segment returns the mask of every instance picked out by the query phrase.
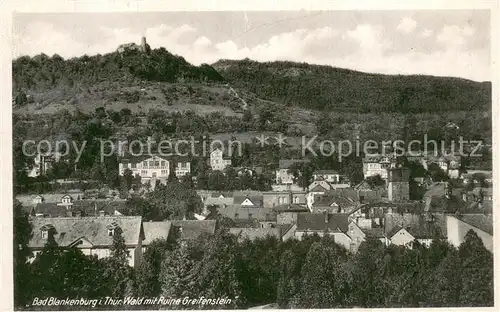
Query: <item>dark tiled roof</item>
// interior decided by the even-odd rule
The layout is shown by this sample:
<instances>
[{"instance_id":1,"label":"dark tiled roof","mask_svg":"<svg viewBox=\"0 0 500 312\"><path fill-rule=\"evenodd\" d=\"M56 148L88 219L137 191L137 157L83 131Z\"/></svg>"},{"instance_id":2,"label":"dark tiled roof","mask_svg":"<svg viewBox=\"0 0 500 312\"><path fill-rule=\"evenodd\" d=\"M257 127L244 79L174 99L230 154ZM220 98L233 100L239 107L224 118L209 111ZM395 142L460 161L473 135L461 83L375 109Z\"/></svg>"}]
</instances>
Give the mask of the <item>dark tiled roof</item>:
<instances>
[{"instance_id":1,"label":"dark tiled roof","mask_svg":"<svg viewBox=\"0 0 500 312\"><path fill-rule=\"evenodd\" d=\"M142 218L139 216L135 217L115 216L108 216L104 217L81 217L37 218L33 218L29 221L33 224L33 236L28 245L33 248L42 248L47 240L42 238L42 228L52 224L56 232L55 239L59 246L66 247L76 242L82 238L89 241L93 246L108 247L112 245L113 237L109 236L107 228L110 224L115 223L121 228L126 246L136 246L142 233Z\"/></svg>"},{"instance_id":2,"label":"dark tiled roof","mask_svg":"<svg viewBox=\"0 0 500 312\"><path fill-rule=\"evenodd\" d=\"M268 236L275 237L278 239L281 239L281 235L280 228L230 228L229 231L231 234L236 235L239 239L243 240L245 239L254 240L260 238L264 238Z\"/></svg>"},{"instance_id":3,"label":"dark tiled roof","mask_svg":"<svg viewBox=\"0 0 500 312\"><path fill-rule=\"evenodd\" d=\"M390 238L402 228L405 228L410 234L416 238L434 238L438 233L443 237L447 237L446 221L445 217L441 215L429 215L428 218L422 214L400 213L389 213L385 215L384 223L386 236Z\"/></svg>"},{"instance_id":4,"label":"dark tiled roof","mask_svg":"<svg viewBox=\"0 0 500 312\"><path fill-rule=\"evenodd\" d=\"M220 214L227 217L231 219L256 219L262 221L271 221L276 220L276 216L275 212L273 208L267 208L243 207L236 205L232 205L230 206L222 207L218 207L217 210Z\"/></svg>"},{"instance_id":5,"label":"dark tiled roof","mask_svg":"<svg viewBox=\"0 0 500 312\"><path fill-rule=\"evenodd\" d=\"M306 206L297 204L281 204L283 205L278 205L273 207L274 210L278 212L308 212L309 210Z\"/></svg>"},{"instance_id":6,"label":"dark tiled roof","mask_svg":"<svg viewBox=\"0 0 500 312\"><path fill-rule=\"evenodd\" d=\"M493 235L493 218L492 214L484 215L486 214L464 214L457 217L460 220L487 233L491 235Z\"/></svg>"},{"instance_id":7,"label":"dark tiled roof","mask_svg":"<svg viewBox=\"0 0 500 312\"><path fill-rule=\"evenodd\" d=\"M299 213L297 216L297 231L320 231L341 232L345 233L348 229L348 214L326 214L320 213L316 214L306 213Z\"/></svg>"},{"instance_id":8,"label":"dark tiled roof","mask_svg":"<svg viewBox=\"0 0 500 312\"><path fill-rule=\"evenodd\" d=\"M53 217L61 217L74 216L77 212L81 212L81 216L98 216L100 211L104 211L105 215L113 215L115 211L122 212L127 202L121 200L117 201L109 200L81 200L79 201L74 201L72 205L68 206L60 205L56 203L39 203L34 207L32 215L41 214L44 216Z\"/></svg>"},{"instance_id":9,"label":"dark tiled roof","mask_svg":"<svg viewBox=\"0 0 500 312\"><path fill-rule=\"evenodd\" d=\"M171 222L173 226L177 227L181 229L181 239L192 239L196 238L200 235L209 234L214 234L216 229L216 220L172 220Z\"/></svg>"}]
</instances>

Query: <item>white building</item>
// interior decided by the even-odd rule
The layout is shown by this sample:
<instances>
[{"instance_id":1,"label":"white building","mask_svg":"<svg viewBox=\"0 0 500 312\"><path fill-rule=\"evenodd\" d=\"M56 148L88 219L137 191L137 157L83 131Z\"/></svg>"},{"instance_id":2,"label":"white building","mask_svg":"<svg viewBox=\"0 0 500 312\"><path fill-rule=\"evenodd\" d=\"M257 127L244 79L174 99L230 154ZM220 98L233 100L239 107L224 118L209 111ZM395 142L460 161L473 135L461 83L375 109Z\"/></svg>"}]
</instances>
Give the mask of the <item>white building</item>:
<instances>
[{"instance_id":1,"label":"white building","mask_svg":"<svg viewBox=\"0 0 500 312\"><path fill-rule=\"evenodd\" d=\"M213 171L217 170L222 171L226 168L226 167L231 166L231 159L227 157L224 156L222 150L218 148L216 148L211 152L210 157L210 165Z\"/></svg>"},{"instance_id":2,"label":"white building","mask_svg":"<svg viewBox=\"0 0 500 312\"><path fill-rule=\"evenodd\" d=\"M365 178L372 176L380 175L382 179L387 179L388 173L388 169L396 166L394 158L390 156L380 155L368 155L363 160L363 173Z\"/></svg>"},{"instance_id":3,"label":"white building","mask_svg":"<svg viewBox=\"0 0 500 312\"><path fill-rule=\"evenodd\" d=\"M313 176L314 180L323 180L330 183L334 183L335 184L340 183L341 178L339 173L337 171L333 170L317 170L313 172Z\"/></svg>"},{"instance_id":4,"label":"white building","mask_svg":"<svg viewBox=\"0 0 500 312\"><path fill-rule=\"evenodd\" d=\"M170 162L168 159L162 158L158 156L152 156L148 158L143 160L130 160L124 159L120 162L119 167L119 174L123 176L125 169L130 169L133 176L139 175L141 178L141 182L145 183L149 181L154 180L166 181L170 173Z\"/></svg>"},{"instance_id":5,"label":"white building","mask_svg":"<svg viewBox=\"0 0 500 312\"><path fill-rule=\"evenodd\" d=\"M48 170L52 168L54 163L59 161L61 157L61 153L53 152L55 153L45 154L47 155L37 154L34 158L34 166L30 168L27 169L28 175L30 177L36 177L46 175Z\"/></svg>"}]
</instances>

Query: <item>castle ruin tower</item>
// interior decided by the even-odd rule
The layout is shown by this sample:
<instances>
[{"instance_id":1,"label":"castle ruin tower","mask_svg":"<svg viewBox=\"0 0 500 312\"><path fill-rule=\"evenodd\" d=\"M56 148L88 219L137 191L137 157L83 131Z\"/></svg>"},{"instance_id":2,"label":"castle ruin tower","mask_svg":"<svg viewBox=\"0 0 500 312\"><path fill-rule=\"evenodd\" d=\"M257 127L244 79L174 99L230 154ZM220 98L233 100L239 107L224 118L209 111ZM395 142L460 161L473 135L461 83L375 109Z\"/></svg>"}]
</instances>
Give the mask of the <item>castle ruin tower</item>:
<instances>
[{"instance_id":1,"label":"castle ruin tower","mask_svg":"<svg viewBox=\"0 0 500 312\"><path fill-rule=\"evenodd\" d=\"M141 43L140 48L142 52L147 52L147 45L146 38L144 35L141 39Z\"/></svg>"}]
</instances>

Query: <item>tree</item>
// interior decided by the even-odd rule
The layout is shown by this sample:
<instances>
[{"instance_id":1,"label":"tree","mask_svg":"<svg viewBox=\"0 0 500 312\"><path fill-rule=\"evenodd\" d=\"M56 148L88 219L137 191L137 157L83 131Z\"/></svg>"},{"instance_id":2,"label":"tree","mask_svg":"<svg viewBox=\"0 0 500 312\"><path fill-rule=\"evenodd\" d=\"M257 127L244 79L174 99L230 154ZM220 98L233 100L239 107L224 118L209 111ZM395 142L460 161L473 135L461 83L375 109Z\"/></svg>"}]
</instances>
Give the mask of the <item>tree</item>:
<instances>
[{"instance_id":1,"label":"tree","mask_svg":"<svg viewBox=\"0 0 500 312\"><path fill-rule=\"evenodd\" d=\"M380 186L385 186L385 182L381 177L381 176L377 174L377 175L367 177L365 180L371 188L382 187Z\"/></svg>"},{"instance_id":2,"label":"tree","mask_svg":"<svg viewBox=\"0 0 500 312\"><path fill-rule=\"evenodd\" d=\"M14 221L13 222L14 235L13 239L14 253L13 255L14 259L14 303L16 307L22 307L27 303L31 295L30 283L31 279L29 268L27 261L32 255L32 251L27 247L32 236L32 227L30 221L29 223L28 215L24 210L20 202L16 200L13 206Z\"/></svg>"},{"instance_id":3,"label":"tree","mask_svg":"<svg viewBox=\"0 0 500 312\"><path fill-rule=\"evenodd\" d=\"M332 242L315 242L311 247L307 255L301 274L302 280L301 287L295 299L299 308L334 308L344 306L348 301L348 296L350 291L349 286L350 279L344 264L345 258L345 253Z\"/></svg>"},{"instance_id":4,"label":"tree","mask_svg":"<svg viewBox=\"0 0 500 312\"><path fill-rule=\"evenodd\" d=\"M460 259L457 252L453 251L448 253L446 257L441 261L439 263L436 269L429 275L430 279L429 283L428 304L434 307L453 307L460 306L460 300L462 281L462 269Z\"/></svg>"},{"instance_id":5,"label":"tree","mask_svg":"<svg viewBox=\"0 0 500 312\"><path fill-rule=\"evenodd\" d=\"M132 186L134 179L133 174L131 170L127 168L128 169L125 169L123 173L122 180L124 183L124 184L128 191L129 190L133 187Z\"/></svg>"},{"instance_id":6,"label":"tree","mask_svg":"<svg viewBox=\"0 0 500 312\"><path fill-rule=\"evenodd\" d=\"M128 263L129 252L125 244L125 240L122 234L123 230L117 225L114 229L112 245L110 249L110 258L106 259L104 262L106 269L104 277L109 289L111 295L115 298L123 298L130 278L131 277L130 270Z\"/></svg>"},{"instance_id":7,"label":"tree","mask_svg":"<svg viewBox=\"0 0 500 312\"><path fill-rule=\"evenodd\" d=\"M161 269L161 264L165 259L166 253L172 251L175 246L174 244L163 239L156 240L151 243L144 254L143 259L137 273L137 295L149 297L159 296L161 293L161 282L159 277L159 273Z\"/></svg>"},{"instance_id":8,"label":"tree","mask_svg":"<svg viewBox=\"0 0 500 312\"><path fill-rule=\"evenodd\" d=\"M493 284L493 254L485 248L483 242L473 230L469 230L465 237L465 241L459 246L459 256L462 262L461 280L462 280L460 299L461 306L493 306L494 293Z\"/></svg>"},{"instance_id":9,"label":"tree","mask_svg":"<svg viewBox=\"0 0 500 312\"><path fill-rule=\"evenodd\" d=\"M158 221L169 219L181 219L185 218L190 219L194 219L194 213L200 213L203 205L200 198L194 189L188 188L183 183L176 181L164 185L160 184L156 186L155 190L146 194L145 198L151 206L152 216Z\"/></svg>"},{"instance_id":10,"label":"tree","mask_svg":"<svg viewBox=\"0 0 500 312\"><path fill-rule=\"evenodd\" d=\"M62 276L60 276L59 259L61 255L61 251L55 239L56 232L53 227L46 228L47 234L47 240L43 248L36 257L31 267L31 274L33 278L32 284L34 289L33 293L37 295L46 297L53 296L57 297L61 295L63 286Z\"/></svg>"}]
</instances>

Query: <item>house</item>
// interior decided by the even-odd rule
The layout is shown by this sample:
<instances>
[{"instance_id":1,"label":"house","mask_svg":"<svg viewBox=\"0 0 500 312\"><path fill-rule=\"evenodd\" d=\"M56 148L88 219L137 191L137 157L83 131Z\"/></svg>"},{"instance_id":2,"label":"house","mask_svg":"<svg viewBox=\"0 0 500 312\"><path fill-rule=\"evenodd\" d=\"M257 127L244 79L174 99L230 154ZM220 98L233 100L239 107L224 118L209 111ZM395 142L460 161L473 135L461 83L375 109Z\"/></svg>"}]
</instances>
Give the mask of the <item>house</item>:
<instances>
[{"instance_id":1,"label":"house","mask_svg":"<svg viewBox=\"0 0 500 312\"><path fill-rule=\"evenodd\" d=\"M473 230L482 241L484 245L489 251L493 252L493 218L492 214L461 214L457 215L446 215L446 222L448 241L457 248L465 241L465 237L469 230Z\"/></svg>"},{"instance_id":2,"label":"house","mask_svg":"<svg viewBox=\"0 0 500 312\"><path fill-rule=\"evenodd\" d=\"M190 175L191 173L191 165L189 161L186 161L178 160L175 165L174 172L175 172L175 176L178 178L182 177L186 175Z\"/></svg>"},{"instance_id":3,"label":"house","mask_svg":"<svg viewBox=\"0 0 500 312\"><path fill-rule=\"evenodd\" d=\"M306 195L306 205L311 209L314 203L314 202L318 197L318 195L322 196L323 195L327 192L334 189L332 185L329 183L323 180L314 180L308 187L308 191Z\"/></svg>"},{"instance_id":4,"label":"house","mask_svg":"<svg viewBox=\"0 0 500 312\"><path fill-rule=\"evenodd\" d=\"M215 233L216 229L216 220L171 220L167 221L149 222L144 222L144 244L145 250L154 241L160 239L168 240L173 239L188 240L197 238L200 236L211 235ZM176 230L179 236L175 238L174 229Z\"/></svg>"},{"instance_id":5,"label":"house","mask_svg":"<svg viewBox=\"0 0 500 312\"><path fill-rule=\"evenodd\" d=\"M144 238L142 243L143 253L145 252L147 248L151 245L151 243L157 240L163 239L168 240L172 225L170 221L163 221L161 222L143 222Z\"/></svg>"},{"instance_id":6,"label":"house","mask_svg":"<svg viewBox=\"0 0 500 312\"><path fill-rule=\"evenodd\" d=\"M387 169L395 167L396 163L395 158L390 155L373 154L375 155L368 155L363 158L363 169L364 179L368 178L367 177L379 175L383 179L387 179L388 174Z\"/></svg>"},{"instance_id":7,"label":"house","mask_svg":"<svg viewBox=\"0 0 500 312\"><path fill-rule=\"evenodd\" d=\"M443 215L432 215L404 213L389 213L385 215L384 224L384 230L387 244L392 244L412 248L415 241L427 246L431 244L432 240L437 237L446 238L447 233L446 220Z\"/></svg>"},{"instance_id":8,"label":"house","mask_svg":"<svg viewBox=\"0 0 500 312\"><path fill-rule=\"evenodd\" d=\"M139 176L141 179L141 183L145 183L150 182L153 180L159 180L162 182L166 182L170 173L170 161L166 158L154 155L148 155L144 156L138 157L123 158L119 164L119 174L123 176L125 169L131 170L133 176Z\"/></svg>"},{"instance_id":9,"label":"house","mask_svg":"<svg viewBox=\"0 0 500 312\"><path fill-rule=\"evenodd\" d=\"M352 239L347 235L349 222L348 221L348 214L337 214L319 213L315 214L311 213L299 213L297 216L297 220L295 233L295 237L300 240L306 235L316 234L320 236L328 235L333 237L336 243L345 247L348 251L351 247Z\"/></svg>"},{"instance_id":10,"label":"house","mask_svg":"<svg viewBox=\"0 0 500 312\"><path fill-rule=\"evenodd\" d=\"M280 160L278 169L276 171L276 183L279 185L290 185L294 183L294 177L292 173L290 170L294 164L305 164L310 162L309 160L301 159L292 159L290 160Z\"/></svg>"},{"instance_id":11,"label":"house","mask_svg":"<svg viewBox=\"0 0 500 312\"><path fill-rule=\"evenodd\" d=\"M230 205L232 206L220 207L216 208L217 212L223 216L235 220L254 220L263 221L276 222L276 213L273 208L249 207L245 207L238 205Z\"/></svg>"},{"instance_id":12,"label":"house","mask_svg":"<svg viewBox=\"0 0 500 312\"><path fill-rule=\"evenodd\" d=\"M211 168L215 171L216 170L223 171L226 167L231 166L231 158L226 155L224 155L222 150L218 148L215 148L210 154L210 160L209 158Z\"/></svg>"},{"instance_id":13,"label":"house","mask_svg":"<svg viewBox=\"0 0 500 312\"><path fill-rule=\"evenodd\" d=\"M276 207L274 208L276 213L277 223L278 225L285 224L295 224L297 221L297 217L299 213L310 213L309 209L304 206L296 205L281 205L283 206Z\"/></svg>"},{"instance_id":14,"label":"house","mask_svg":"<svg viewBox=\"0 0 500 312\"><path fill-rule=\"evenodd\" d=\"M337 171L333 170L317 170L313 172L313 179L316 180L323 180L329 183L335 184L339 184L341 181L341 176Z\"/></svg>"},{"instance_id":15,"label":"house","mask_svg":"<svg viewBox=\"0 0 500 312\"><path fill-rule=\"evenodd\" d=\"M484 170L468 170L467 173L462 174L461 177L463 181L464 184L475 183L479 183L480 181L474 178L475 174L477 178L477 175L484 176L484 180L485 182L490 184L493 182L493 178L492 171Z\"/></svg>"},{"instance_id":16,"label":"house","mask_svg":"<svg viewBox=\"0 0 500 312\"><path fill-rule=\"evenodd\" d=\"M172 228L177 228L180 233L180 239L182 240L195 239L200 236L211 235L215 233L217 224L216 225L216 220L171 220Z\"/></svg>"},{"instance_id":17,"label":"house","mask_svg":"<svg viewBox=\"0 0 500 312\"><path fill-rule=\"evenodd\" d=\"M252 195L248 194L250 195L235 195L233 199L233 205L235 205L243 207L250 207L255 208L262 207L263 205L263 196L261 195Z\"/></svg>"},{"instance_id":18,"label":"house","mask_svg":"<svg viewBox=\"0 0 500 312\"><path fill-rule=\"evenodd\" d=\"M306 203L306 198L305 196L306 192L302 191L269 191L265 192L262 192L263 202L263 207L273 207L282 205L287 204L295 204L300 205Z\"/></svg>"},{"instance_id":19,"label":"house","mask_svg":"<svg viewBox=\"0 0 500 312\"><path fill-rule=\"evenodd\" d=\"M35 257L43 248L46 243L49 236L49 232L53 231L55 241L59 246L64 248L75 247L79 249L86 255L94 255L100 258L110 257L114 232L117 228L121 229L126 247L129 253L128 259L130 267L138 267L142 258L142 242L144 239L144 234L141 217L111 216L105 217L82 217L44 218L34 218L30 220L33 227L33 234L28 245L33 252Z\"/></svg>"},{"instance_id":20,"label":"house","mask_svg":"<svg viewBox=\"0 0 500 312\"><path fill-rule=\"evenodd\" d=\"M460 155L446 154L440 156L436 154L431 154L426 155L426 166L423 167L427 170L429 165L434 163L437 164L440 169L447 173L450 178L458 178L460 175L461 159Z\"/></svg>"},{"instance_id":21,"label":"house","mask_svg":"<svg viewBox=\"0 0 500 312\"><path fill-rule=\"evenodd\" d=\"M28 176L31 177L35 177L42 176L46 175L49 170L53 167L53 164L59 162L62 156L62 154L58 152L53 152L49 153L37 153L33 160L34 162L33 167L27 168Z\"/></svg>"},{"instance_id":22,"label":"house","mask_svg":"<svg viewBox=\"0 0 500 312\"><path fill-rule=\"evenodd\" d=\"M46 202L39 203L30 210L30 215L36 217L76 217L99 216L109 216L113 215L117 216L122 215L122 213L125 209L126 201L122 200L79 200L65 203L44 203Z\"/></svg>"},{"instance_id":23,"label":"house","mask_svg":"<svg viewBox=\"0 0 500 312\"><path fill-rule=\"evenodd\" d=\"M315 201L310 209L312 213L322 213L324 212L329 213L349 213L357 207L359 203L357 198L353 198L341 193L330 193L324 196L319 196Z\"/></svg>"}]
</instances>

